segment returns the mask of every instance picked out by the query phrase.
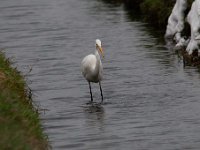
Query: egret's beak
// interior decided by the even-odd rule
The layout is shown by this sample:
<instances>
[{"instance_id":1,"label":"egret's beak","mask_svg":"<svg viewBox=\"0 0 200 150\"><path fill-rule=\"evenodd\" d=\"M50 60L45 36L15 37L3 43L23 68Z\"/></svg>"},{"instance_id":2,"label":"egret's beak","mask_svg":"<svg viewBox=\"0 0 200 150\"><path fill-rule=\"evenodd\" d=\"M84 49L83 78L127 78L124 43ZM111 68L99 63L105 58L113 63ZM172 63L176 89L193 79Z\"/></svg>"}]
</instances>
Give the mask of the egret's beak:
<instances>
[{"instance_id":1,"label":"egret's beak","mask_svg":"<svg viewBox=\"0 0 200 150\"><path fill-rule=\"evenodd\" d=\"M98 46L98 48L100 52L101 53L103 58L104 58L104 52L102 47Z\"/></svg>"}]
</instances>

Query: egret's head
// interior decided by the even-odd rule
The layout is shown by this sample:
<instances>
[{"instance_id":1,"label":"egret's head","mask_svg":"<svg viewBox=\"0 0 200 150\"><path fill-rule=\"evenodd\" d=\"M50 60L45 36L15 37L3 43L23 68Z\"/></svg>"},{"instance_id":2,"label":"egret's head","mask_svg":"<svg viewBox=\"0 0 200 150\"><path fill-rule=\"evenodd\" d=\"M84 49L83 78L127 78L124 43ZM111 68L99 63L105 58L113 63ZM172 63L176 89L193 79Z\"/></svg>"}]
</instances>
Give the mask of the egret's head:
<instances>
[{"instance_id":1,"label":"egret's head","mask_svg":"<svg viewBox=\"0 0 200 150\"><path fill-rule=\"evenodd\" d=\"M96 48L104 58L104 54L103 49L101 43L102 42L98 39L96 39Z\"/></svg>"}]
</instances>

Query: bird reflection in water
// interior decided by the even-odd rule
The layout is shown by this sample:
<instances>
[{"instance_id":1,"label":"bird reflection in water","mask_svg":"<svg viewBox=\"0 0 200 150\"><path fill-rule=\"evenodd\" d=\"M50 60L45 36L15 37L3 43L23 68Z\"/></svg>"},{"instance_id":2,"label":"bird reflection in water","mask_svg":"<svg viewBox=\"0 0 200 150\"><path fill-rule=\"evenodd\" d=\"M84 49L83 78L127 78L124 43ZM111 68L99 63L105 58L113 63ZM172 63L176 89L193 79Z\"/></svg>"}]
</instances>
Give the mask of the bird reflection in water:
<instances>
[{"instance_id":1,"label":"bird reflection in water","mask_svg":"<svg viewBox=\"0 0 200 150\"><path fill-rule=\"evenodd\" d=\"M104 113L104 109L102 105L100 104L102 103L90 102L88 103L87 103L85 107L84 107L86 112L91 113L97 112L102 113Z\"/></svg>"},{"instance_id":2,"label":"bird reflection in water","mask_svg":"<svg viewBox=\"0 0 200 150\"><path fill-rule=\"evenodd\" d=\"M100 103L96 103L94 102L90 104L88 104L84 107L85 121L85 126L86 128L95 129L100 129L97 131L103 132L105 127L104 120L105 122L105 111L101 104Z\"/></svg>"}]
</instances>

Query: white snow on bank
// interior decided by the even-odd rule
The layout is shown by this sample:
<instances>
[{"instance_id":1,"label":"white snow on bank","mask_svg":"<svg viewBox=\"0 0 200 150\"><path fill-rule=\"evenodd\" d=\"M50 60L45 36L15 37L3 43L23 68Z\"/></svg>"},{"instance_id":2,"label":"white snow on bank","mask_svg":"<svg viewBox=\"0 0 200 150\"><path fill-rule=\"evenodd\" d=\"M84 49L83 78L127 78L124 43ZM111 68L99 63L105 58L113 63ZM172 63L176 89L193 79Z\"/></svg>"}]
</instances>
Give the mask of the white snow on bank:
<instances>
[{"instance_id":1,"label":"white snow on bank","mask_svg":"<svg viewBox=\"0 0 200 150\"><path fill-rule=\"evenodd\" d=\"M187 6L187 0L176 0L176 2L173 9L171 14L168 19L168 23L165 35L166 38L174 38L174 40L178 43L180 41L181 37L181 33L184 28L184 23L185 19L184 21L185 16L184 15L184 11L186 10Z\"/></svg>"},{"instance_id":2,"label":"white snow on bank","mask_svg":"<svg viewBox=\"0 0 200 150\"><path fill-rule=\"evenodd\" d=\"M191 38L189 44L188 44L186 49L189 54L193 54L191 53L195 50L198 50L199 52L200 36L200 32L199 34L200 28L200 0L195 0L192 5L190 12L188 14L187 18L186 18L188 23L190 24L191 30Z\"/></svg>"}]
</instances>

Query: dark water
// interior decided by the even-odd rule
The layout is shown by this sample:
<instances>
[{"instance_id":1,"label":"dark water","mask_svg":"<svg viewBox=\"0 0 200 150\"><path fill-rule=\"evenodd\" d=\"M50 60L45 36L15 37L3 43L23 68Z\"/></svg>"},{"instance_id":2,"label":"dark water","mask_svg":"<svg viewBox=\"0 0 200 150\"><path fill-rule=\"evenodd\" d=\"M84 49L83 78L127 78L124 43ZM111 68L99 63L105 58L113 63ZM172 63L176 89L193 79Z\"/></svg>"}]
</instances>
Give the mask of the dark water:
<instances>
[{"instance_id":1,"label":"dark water","mask_svg":"<svg viewBox=\"0 0 200 150\"><path fill-rule=\"evenodd\" d=\"M197 69L189 67L183 68L182 60L172 51L168 49L158 38L150 34L148 26L140 22L131 21L121 5L113 7L98 0L25 0L2 0L0 7L0 47L5 48L6 54L16 62L15 66L17 66L24 74L28 73L30 65L33 69L32 72L28 74L27 78L30 86L34 93L34 99L41 109L46 109L45 113L41 110L41 117L45 131L48 135L53 149L58 150L64 150L68 149L75 150L100 150L104 149L111 150L167 150L200 149L200 74ZM105 59L103 60L104 70L104 78L102 86L105 99L105 103L97 112L97 109L86 104L90 99L88 85L82 76L80 70L80 62L84 56L94 51L94 42L96 38L101 38L105 52ZM98 84L92 84L94 95L94 99L97 103L101 99Z\"/></svg>"}]
</instances>

